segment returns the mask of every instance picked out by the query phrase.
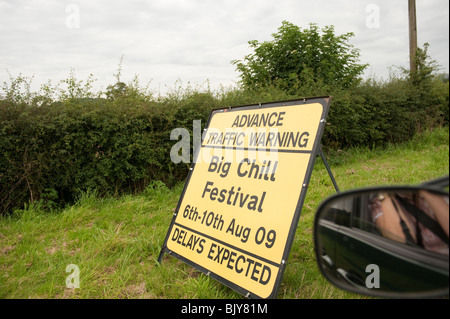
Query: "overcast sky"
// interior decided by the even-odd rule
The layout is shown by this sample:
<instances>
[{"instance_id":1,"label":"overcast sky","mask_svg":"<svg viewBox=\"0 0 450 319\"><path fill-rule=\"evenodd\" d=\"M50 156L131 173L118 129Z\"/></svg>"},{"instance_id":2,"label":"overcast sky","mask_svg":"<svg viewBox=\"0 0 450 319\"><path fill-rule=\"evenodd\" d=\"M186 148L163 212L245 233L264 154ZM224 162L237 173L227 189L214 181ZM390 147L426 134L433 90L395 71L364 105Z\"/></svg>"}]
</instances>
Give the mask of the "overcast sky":
<instances>
[{"instance_id":1,"label":"overcast sky","mask_svg":"<svg viewBox=\"0 0 450 319\"><path fill-rule=\"evenodd\" d=\"M284 19L306 29L310 23L316 23L321 27L334 24L337 34L353 32L352 44L361 51L361 63L371 64L365 75L386 79L392 66L408 66L409 43L408 38L408 0L219 0L129 0L125 1L85 0L0 0L0 83L9 82L9 73L15 77L20 73L25 76L34 76L34 88L51 79L53 84L68 77L72 67L78 80L86 80L91 72L96 79L95 88L103 90L116 81L115 76L122 55L123 59L121 80L128 83L137 74L143 87L150 82L150 88L163 92L178 80L200 85L208 79L213 89L221 85L230 86L240 78L230 60L241 59L251 51L248 45L248 40L271 41L271 34L276 32ZM419 48L426 42L430 44L429 53L442 67L442 72L449 72L449 0L417 0L417 23Z\"/></svg>"}]
</instances>

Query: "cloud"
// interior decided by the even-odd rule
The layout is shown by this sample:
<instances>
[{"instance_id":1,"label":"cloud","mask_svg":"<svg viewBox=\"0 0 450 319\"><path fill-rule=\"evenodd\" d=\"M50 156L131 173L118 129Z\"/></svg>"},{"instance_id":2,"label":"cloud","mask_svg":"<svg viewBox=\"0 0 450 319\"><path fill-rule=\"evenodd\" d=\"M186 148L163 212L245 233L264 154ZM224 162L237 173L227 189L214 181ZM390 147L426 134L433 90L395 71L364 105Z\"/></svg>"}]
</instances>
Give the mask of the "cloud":
<instances>
[{"instance_id":1,"label":"cloud","mask_svg":"<svg viewBox=\"0 0 450 319\"><path fill-rule=\"evenodd\" d=\"M214 85L234 83L239 77L230 60L241 59L250 52L248 40L269 41L284 19L305 28L311 23L316 23L320 26L333 25L338 34L355 32L351 42L361 53L361 62L371 64L370 71L378 76L386 76L390 65L408 65L408 25L406 1L369 0L357 1L335 0L300 1L296 0L205 0L99 1L74 0L70 1L0 1L0 82L10 81L6 69L13 74L35 75L36 84L68 78L71 67L82 80L92 73L98 80L97 86L104 88L115 81L114 75L123 54L122 79L129 82L137 73L144 84L151 81L152 85L159 87L173 84L178 79L200 83L208 79ZM418 0L417 5L419 44L430 42L429 54L443 65L444 71L448 72L448 0ZM368 23L371 14L378 14L379 24L371 27Z\"/></svg>"}]
</instances>

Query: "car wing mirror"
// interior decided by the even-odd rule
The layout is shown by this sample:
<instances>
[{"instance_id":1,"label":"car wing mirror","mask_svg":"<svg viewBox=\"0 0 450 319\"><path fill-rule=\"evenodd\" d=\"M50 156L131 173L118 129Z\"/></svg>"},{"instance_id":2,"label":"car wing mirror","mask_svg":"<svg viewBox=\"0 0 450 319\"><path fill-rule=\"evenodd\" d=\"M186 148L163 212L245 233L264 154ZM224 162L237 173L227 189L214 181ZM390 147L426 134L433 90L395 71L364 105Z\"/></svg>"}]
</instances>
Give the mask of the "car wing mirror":
<instances>
[{"instance_id":1,"label":"car wing mirror","mask_svg":"<svg viewBox=\"0 0 450 319\"><path fill-rule=\"evenodd\" d=\"M317 211L314 224L314 240L317 263L322 274L335 286L356 293L382 297L403 297L410 298L445 296L449 291L449 193L430 186L422 185L418 187L377 187L351 191L334 195L322 202Z\"/></svg>"}]
</instances>

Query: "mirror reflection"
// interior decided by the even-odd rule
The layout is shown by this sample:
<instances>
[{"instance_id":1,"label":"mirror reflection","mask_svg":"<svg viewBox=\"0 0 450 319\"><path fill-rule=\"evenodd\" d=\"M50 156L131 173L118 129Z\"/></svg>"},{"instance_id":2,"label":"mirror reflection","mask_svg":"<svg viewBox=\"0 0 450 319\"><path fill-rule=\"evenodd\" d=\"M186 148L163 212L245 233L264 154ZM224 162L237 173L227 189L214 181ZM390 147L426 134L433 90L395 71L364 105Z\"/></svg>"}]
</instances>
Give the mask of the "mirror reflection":
<instances>
[{"instance_id":1,"label":"mirror reflection","mask_svg":"<svg viewBox=\"0 0 450 319\"><path fill-rule=\"evenodd\" d=\"M448 294L449 216L449 199L447 193L423 189L380 189L357 192L335 197L322 206L317 213L315 234L316 240L316 250L321 269L329 280L342 288L369 294L404 293L421 294L428 293L432 294L445 289Z\"/></svg>"},{"instance_id":2,"label":"mirror reflection","mask_svg":"<svg viewBox=\"0 0 450 319\"><path fill-rule=\"evenodd\" d=\"M449 255L448 237L449 239L449 210L448 197L439 196L424 190L412 193L385 193L371 194L369 202L370 221L375 225L380 234L387 238L418 247L441 254Z\"/></svg>"}]
</instances>

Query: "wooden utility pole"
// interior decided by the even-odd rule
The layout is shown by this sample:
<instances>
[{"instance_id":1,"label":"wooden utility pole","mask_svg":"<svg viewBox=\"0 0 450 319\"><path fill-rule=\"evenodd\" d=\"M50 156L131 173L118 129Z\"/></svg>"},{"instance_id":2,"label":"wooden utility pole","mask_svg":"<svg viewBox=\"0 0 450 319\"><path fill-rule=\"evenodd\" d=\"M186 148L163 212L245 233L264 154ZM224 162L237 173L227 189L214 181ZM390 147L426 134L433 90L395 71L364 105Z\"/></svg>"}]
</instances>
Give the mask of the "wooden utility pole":
<instances>
[{"instance_id":1,"label":"wooden utility pole","mask_svg":"<svg viewBox=\"0 0 450 319\"><path fill-rule=\"evenodd\" d=\"M417 52L417 35L416 12L416 1L414 0L408 0L409 23L409 36L410 58L410 70L411 74L414 74L417 70L416 56Z\"/></svg>"}]
</instances>

